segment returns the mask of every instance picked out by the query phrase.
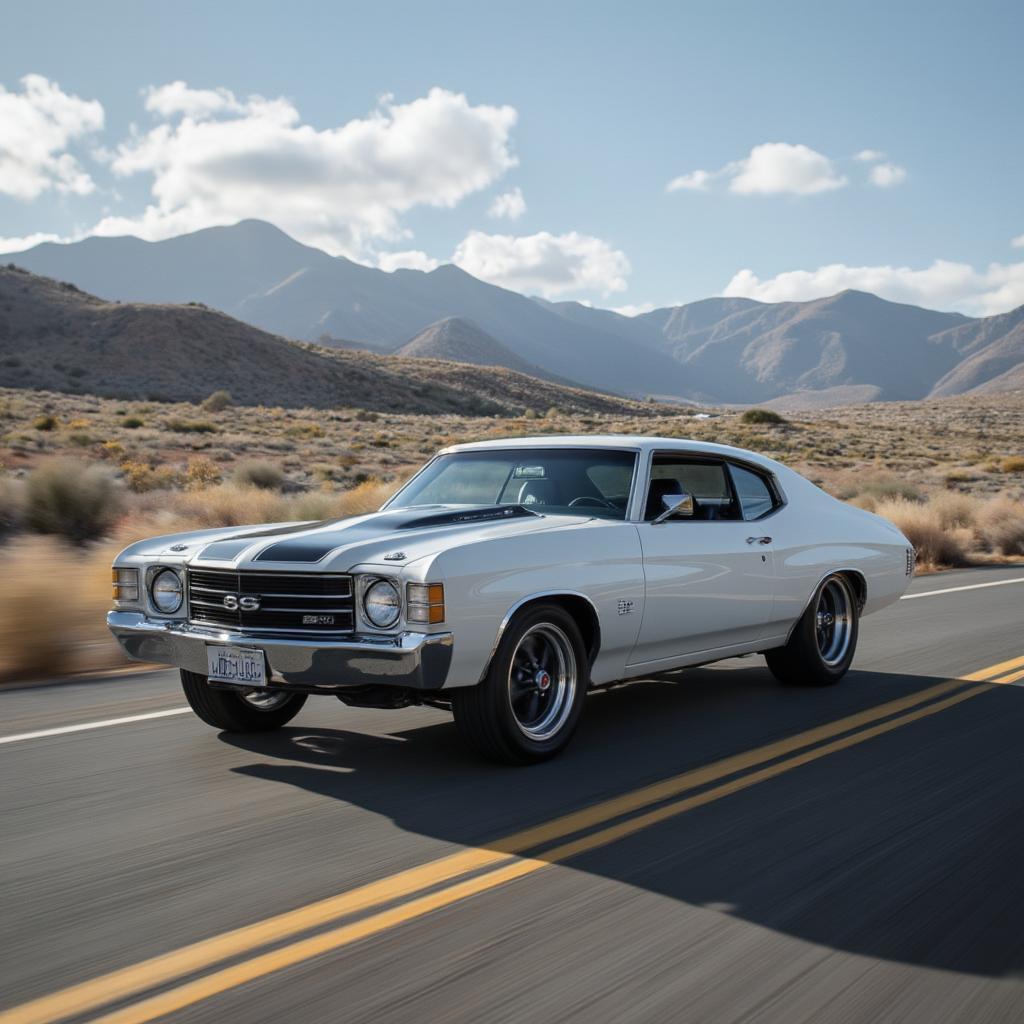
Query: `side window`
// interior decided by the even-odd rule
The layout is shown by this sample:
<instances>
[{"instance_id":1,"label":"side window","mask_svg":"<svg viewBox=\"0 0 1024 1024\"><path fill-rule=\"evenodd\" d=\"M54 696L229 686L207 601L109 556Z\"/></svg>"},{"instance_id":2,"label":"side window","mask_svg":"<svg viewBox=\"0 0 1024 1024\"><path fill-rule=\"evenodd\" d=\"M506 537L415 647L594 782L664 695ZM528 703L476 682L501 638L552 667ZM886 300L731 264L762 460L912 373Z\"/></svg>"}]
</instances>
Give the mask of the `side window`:
<instances>
[{"instance_id":1,"label":"side window","mask_svg":"<svg viewBox=\"0 0 1024 1024\"><path fill-rule=\"evenodd\" d=\"M757 473L736 465L730 464L730 470L744 520L755 520L769 512L775 507L776 502L765 479Z\"/></svg>"},{"instance_id":2,"label":"side window","mask_svg":"<svg viewBox=\"0 0 1024 1024\"><path fill-rule=\"evenodd\" d=\"M663 497L675 494L690 494L694 500L694 520L734 520L742 518L735 501L724 463L718 460L685 458L674 456L654 456L644 518L651 521L664 511Z\"/></svg>"}]
</instances>

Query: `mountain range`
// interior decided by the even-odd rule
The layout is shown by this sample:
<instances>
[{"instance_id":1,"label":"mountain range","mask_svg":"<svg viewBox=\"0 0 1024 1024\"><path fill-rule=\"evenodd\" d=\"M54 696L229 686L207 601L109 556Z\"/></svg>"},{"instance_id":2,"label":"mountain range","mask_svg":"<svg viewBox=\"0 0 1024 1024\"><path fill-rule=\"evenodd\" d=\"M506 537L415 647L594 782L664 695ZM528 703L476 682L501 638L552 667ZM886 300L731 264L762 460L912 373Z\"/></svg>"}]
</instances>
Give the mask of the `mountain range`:
<instances>
[{"instance_id":1,"label":"mountain range","mask_svg":"<svg viewBox=\"0 0 1024 1024\"><path fill-rule=\"evenodd\" d=\"M216 390L229 390L236 405L331 408L345 406L390 412L477 415L519 415L528 410L541 414L552 408L583 415L598 413L642 415L658 407L611 395L589 392L499 367L325 347L284 339L200 305L113 302L93 296L66 282L59 282L18 268L0 267L0 386L94 395L135 400L200 402Z\"/></svg>"},{"instance_id":2,"label":"mountain range","mask_svg":"<svg viewBox=\"0 0 1024 1024\"><path fill-rule=\"evenodd\" d=\"M910 399L1024 387L1024 307L994 317L974 318L887 301L865 292L847 291L814 301L767 303L741 298L711 298L630 317L573 302L548 302L488 284L449 264L428 272L408 269L385 272L301 244L268 223L250 220L151 243L132 237L86 239L70 244L44 243L26 251L0 257L36 273L66 281L107 300L164 304L200 302L271 334L343 348L361 347L374 352L437 357L492 366L631 396L706 402L795 406L839 404L850 401Z\"/></svg>"}]
</instances>

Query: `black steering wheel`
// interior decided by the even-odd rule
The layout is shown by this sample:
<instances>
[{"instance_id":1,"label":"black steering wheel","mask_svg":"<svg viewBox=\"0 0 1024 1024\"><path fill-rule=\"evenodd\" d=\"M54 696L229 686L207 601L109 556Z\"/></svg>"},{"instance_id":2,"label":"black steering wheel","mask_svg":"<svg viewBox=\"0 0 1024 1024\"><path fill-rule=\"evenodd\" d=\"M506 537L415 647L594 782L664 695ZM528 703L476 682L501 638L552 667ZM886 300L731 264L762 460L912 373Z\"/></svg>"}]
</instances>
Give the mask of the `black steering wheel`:
<instances>
[{"instance_id":1,"label":"black steering wheel","mask_svg":"<svg viewBox=\"0 0 1024 1024\"><path fill-rule=\"evenodd\" d=\"M573 499L567 504L571 508L580 505L592 505L601 507L605 507L617 512L616 506L611 502L601 497L590 495L584 495Z\"/></svg>"}]
</instances>

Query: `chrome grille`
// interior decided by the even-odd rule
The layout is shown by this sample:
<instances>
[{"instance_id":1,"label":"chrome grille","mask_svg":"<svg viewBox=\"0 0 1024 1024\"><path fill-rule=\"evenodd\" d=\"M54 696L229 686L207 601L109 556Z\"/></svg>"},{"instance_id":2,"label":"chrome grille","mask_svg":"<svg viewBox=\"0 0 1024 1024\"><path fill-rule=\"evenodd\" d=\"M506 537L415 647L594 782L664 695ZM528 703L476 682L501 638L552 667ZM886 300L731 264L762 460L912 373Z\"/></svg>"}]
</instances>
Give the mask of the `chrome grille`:
<instances>
[{"instance_id":1,"label":"chrome grille","mask_svg":"<svg viewBox=\"0 0 1024 1024\"><path fill-rule=\"evenodd\" d=\"M351 576L341 574L310 574L190 569L186 572L189 620L196 625L211 625L243 630L282 633L328 633L351 632L354 627L354 602ZM258 598L258 608L244 607L246 598Z\"/></svg>"}]
</instances>

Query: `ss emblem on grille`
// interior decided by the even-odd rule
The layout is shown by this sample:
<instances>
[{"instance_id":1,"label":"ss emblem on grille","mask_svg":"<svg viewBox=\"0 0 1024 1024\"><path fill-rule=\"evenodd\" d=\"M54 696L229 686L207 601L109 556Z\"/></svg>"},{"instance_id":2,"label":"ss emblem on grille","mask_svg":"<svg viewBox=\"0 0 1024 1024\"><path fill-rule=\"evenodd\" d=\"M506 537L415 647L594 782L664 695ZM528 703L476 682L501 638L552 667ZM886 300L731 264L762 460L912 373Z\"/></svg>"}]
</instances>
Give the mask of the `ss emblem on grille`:
<instances>
[{"instance_id":1,"label":"ss emblem on grille","mask_svg":"<svg viewBox=\"0 0 1024 1024\"><path fill-rule=\"evenodd\" d=\"M229 610L257 611L260 607L260 597L256 595L246 595L242 596L235 594L226 594L223 598L222 602L224 607Z\"/></svg>"}]
</instances>

